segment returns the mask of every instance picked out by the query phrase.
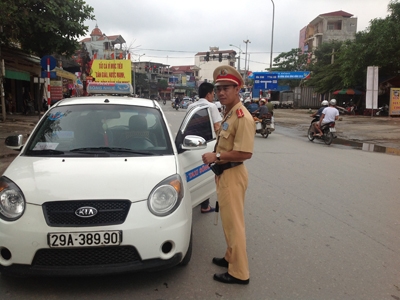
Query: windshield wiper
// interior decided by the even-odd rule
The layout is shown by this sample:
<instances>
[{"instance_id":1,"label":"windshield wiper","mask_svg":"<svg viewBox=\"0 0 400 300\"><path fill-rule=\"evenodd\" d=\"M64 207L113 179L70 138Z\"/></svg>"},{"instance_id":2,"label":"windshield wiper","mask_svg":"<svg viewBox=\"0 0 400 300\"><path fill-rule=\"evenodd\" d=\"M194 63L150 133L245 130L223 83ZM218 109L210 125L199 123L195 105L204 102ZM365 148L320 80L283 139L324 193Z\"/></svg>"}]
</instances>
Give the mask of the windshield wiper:
<instances>
[{"instance_id":1,"label":"windshield wiper","mask_svg":"<svg viewBox=\"0 0 400 300\"><path fill-rule=\"evenodd\" d=\"M46 149L44 150L33 150L27 151L27 155L61 155L66 153L63 151L50 149Z\"/></svg>"},{"instance_id":2,"label":"windshield wiper","mask_svg":"<svg viewBox=\"0 0 400 300\"><path fill-rule=\"evenodd\" d=\"M87 147L85 148L77 148L69 151L72 152L94 152L121 153L141 154L144 155L153 155L155 154L149 151L140 151L134 150L127 148L106 147Z\"/></svg>"}]
</instances>

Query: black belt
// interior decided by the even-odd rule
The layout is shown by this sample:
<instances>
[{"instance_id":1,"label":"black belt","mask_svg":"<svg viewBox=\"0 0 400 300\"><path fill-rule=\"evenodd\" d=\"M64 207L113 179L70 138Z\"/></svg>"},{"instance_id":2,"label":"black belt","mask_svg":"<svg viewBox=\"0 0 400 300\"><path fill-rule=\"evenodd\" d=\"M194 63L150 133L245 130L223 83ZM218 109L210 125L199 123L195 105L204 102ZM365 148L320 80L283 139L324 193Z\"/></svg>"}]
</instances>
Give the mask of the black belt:
<instances>
[{"instance_id":1,"label":"black belt","mask_svg":"<svg viewBox=\"0 0 400 300\"><path fill-rule=\"evenodd\" d=\"M213 163L209 165L212 171L218 176L220 175L226 170L237 166L243 164L243 162L227 162L229 163L219 164Z\"/></svg>"},{"instance_id":2,"label":"black belt","mask_svg":"<svg viewBox=\"0 0 400 300\"><path fill-rule=\"evenodd\" d=\"M219 164L218 165L223 171L237 166L243 164L243 162L227 162L229 163Z\"/></svg>"}]
</instances>

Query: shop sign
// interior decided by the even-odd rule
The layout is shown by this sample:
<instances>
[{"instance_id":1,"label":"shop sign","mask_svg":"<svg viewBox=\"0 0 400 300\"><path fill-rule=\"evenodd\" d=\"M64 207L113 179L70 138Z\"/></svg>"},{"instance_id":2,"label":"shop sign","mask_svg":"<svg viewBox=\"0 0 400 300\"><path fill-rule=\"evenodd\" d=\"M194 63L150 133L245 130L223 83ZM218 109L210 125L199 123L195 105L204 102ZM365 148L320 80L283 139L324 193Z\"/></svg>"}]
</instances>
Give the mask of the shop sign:
<instances>
[{"instance_id":1,"label":"shop sign","mask_svg":"<svg viewBox=\"0 0 400 300\"><path fill-rule=\"evenodd\" d=\"M91 76L93 77L95 82L105 82L126 83L131 83L131 60L93 60L91 72Z\"/></svg>"}]
</instances>

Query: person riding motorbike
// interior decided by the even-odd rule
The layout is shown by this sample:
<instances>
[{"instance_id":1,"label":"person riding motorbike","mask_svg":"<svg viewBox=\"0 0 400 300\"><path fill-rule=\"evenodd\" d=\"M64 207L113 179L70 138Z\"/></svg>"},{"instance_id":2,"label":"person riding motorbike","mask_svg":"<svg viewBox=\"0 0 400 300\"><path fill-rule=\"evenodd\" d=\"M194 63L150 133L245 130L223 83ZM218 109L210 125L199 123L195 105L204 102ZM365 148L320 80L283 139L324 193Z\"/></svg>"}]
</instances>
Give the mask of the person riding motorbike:
<instances>
[{"instance_id":1,"label":"person riding motorbike","mask_svg":"<svg viewBox=\"0 0 400 300\"><path fill-rule=\"evenodd\" d=\"M266 99L266 105L270 114L271 114L272 117L273 115L274 105L272 104L270 99Z\"/></svg>"},{"instance_id":2,"label":"person riding motorbike","mask_svg":"<svg viewBox=\"0 0 400 300\"><path fill-rule=\"evenodd\" d=\"M313 118L317 117L320 117L322 113L323 110L327 107L328 107L329 103L327 100L323 100L321 103L322 106L318 109L318 111L311 115L309 116Z\"/></svg>"},{"instance_id":3,"label":"person riding motorbike","mask_svg":"<svg viewBox=\"0 0 400 300\"><path fill-rule=\"evenodd\" d=\"M336 106L336 102L337 103L335 99L331 99L329 102L329 106L325 108L324 109L319 120L319 121L314 123L315 128L319 133L314 135L318 136L322 136L323 132L321 131L321 127L326 124L328 123L335 122L339 117L339 113L335 106Z\"/></svg>"},{"instance_id":4,"label":"person riding motorbike","mask_svg":"<svg viewBox=\"0 0 400 300\"><path fill-rule=\"evenodd\" d=\"M175 106L173 107L179 107L180 102L180 98L178 97L176 97L175 102Z\"/></svg>"},{"instance_id":5,"label":"person riding motorbike","mask_svg":"<svg viewBox=\"0 0 400 300\"><path fill-rule=\"evenodd\" d=\"M256 110L253 113L253 117L255 121L259 121L261 122L263 118L266 118L268 114L268 107L264 104L266 104L266 101L263 97L260 101L260 107Z\"/></svg>"}]
</instances>

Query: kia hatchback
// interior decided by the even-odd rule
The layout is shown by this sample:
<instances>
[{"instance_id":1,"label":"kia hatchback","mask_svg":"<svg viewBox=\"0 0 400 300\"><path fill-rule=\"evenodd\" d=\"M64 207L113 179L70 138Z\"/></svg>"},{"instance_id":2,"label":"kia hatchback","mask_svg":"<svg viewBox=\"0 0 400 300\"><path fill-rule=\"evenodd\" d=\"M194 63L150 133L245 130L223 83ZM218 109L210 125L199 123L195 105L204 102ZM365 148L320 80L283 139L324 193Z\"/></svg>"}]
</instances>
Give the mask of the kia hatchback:
<instances>
[{"instance_id":1,"label":"kia hatchback","mask_svg":"<svg viewBox=\"0 0 400 300\"><path fill-rule=\"evenodd\" d=\"M156 100L106 95L65 99L56 103L40 120L25 143L21 135L8 137L5 145L21 152L0 177L0 272L5 275L80 275L103 274L144 270L156 270L188 263L192 252L192 208L211 196L215 193L214 175L208 166L202 163L201 157L204 152L212 152L215 144L215 135L208 108L204 106L192 109L183 121L177 136L173 138L164 114Z\"/></svg>"}]
</instances>

